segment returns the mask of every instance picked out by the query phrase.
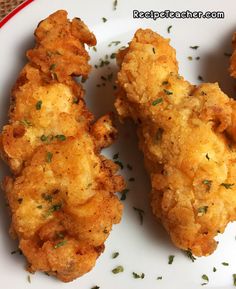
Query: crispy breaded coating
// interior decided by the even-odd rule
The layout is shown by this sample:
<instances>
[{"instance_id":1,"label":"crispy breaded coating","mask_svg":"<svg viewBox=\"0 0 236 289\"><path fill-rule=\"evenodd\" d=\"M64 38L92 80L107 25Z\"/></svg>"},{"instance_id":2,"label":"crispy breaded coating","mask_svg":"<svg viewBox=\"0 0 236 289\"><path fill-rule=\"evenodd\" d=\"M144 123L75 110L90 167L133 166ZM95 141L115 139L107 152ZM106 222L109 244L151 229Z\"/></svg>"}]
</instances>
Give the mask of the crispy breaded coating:
<instances>
[{"instance_id":1,"label":"crispy breaded coating","mask_svg":"<svg viewBox=\"0 0 236 289\"><path fill-rule=\"evenodd\" d=\"M232 55L230 59L230 68L229 66L230 75L235 78L236 78L236 31L233 35L232 39L232 43L233 51Z\"/></svg>"},{"instance_id":2,"label":"crispy breaded coating","mask_svg":"<svg viewBox=\"0 0 236 289\"><path fill-rule=\"evenodd\" d=\"M12 92L12 101L9 114L10 120L8 125L4 126L1 136L1 154L13 173L13 177L6 177L3 185L10 207L12 215L11 233L19 239L19 247L28 260L28 270L32 272L39 270L55 276L63 281L68 282L90 271L95 264L97 258L104 251L104 243L112 229L112 225L120 222L122 211L122 205L114 193L123 190L124 182L121 176L116 175L118 168L113 162L100 155L100 149L113 143L118 131L113 127L111 117L108 113L92 124L93 116L87 109L83 98L84 92L82 86L74 80L73 76L87 77L90 70L89 56L85 49L85 44L96 45L96 39L81 20L75 19L69 22L65 11L57 11L39 24L36 30L36 47L27 52L28 62L21 72Z\"/></svg>"},{"instance_id":3,"label":"crispy breaded coating","mask_svg":"<svg viewBox=\"0 0 236 289\"><path fill-rule=\"evenodd\" d=\"M150 175L152 187L151 196L151 204L154 215L160 220L168 232L174 244L184 250L190 250L195 256L203 256L211 254L216 249L217 243L213 238L219 233L223 233L226 226L229 222L236 220L236 165L235 128L236 103L221 91L217 83L212 84L206 83L195 87L178 74L178 66L174 49L169 44L169 40L163 38L150 30L139 29L127 48L119 53L117 60L121 67L118 77L119 88L115 105L121 119L128 117L132 118L137 124L140 147L144 155L146 167Z\"/></svg>"}]
</instances>

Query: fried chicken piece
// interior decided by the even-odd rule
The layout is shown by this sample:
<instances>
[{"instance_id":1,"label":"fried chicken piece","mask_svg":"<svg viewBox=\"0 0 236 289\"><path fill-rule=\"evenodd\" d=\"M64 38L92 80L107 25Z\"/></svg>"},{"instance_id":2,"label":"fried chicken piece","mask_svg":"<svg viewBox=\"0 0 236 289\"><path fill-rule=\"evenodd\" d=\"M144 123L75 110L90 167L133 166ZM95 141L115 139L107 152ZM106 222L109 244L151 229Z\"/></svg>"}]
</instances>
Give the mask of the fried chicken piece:
<instances>
[{"instance_id":1,"label":"fried chicken piece","mask_svg":"<svg viewBox=\"0 0 236 289\"><path fill-rule=\"evenodd\" d=\"M80 19L67 20L67 13L63 11L57 11L39 24L35 32L36 40L36 47L27 52L28 62L21 72L12 93L12 101L9 114L10 122L3 129L0 140L1 148L1 153L13 173L13 177L6 177L3 184L12 214L11 234L19 239L19 246L29 263L28 270L32 272L39 270L55 276L66 283L84 274L92 269L98 257L104 250L104 243L112 229L112 225L120 222L122 211L122 205L114 193L123 190L124 182L121 176L116 175L118 168L113 162L100 155L100 150L113 142L117 134L117 130L113 127L111 117L108 113L92 124L93 116L87 109L83 98L84 92L82 86L74 80L73 76L87 77L91 67L88 63L89 56L84 47L85 43L89 45L96 45L96 40L94 36Z\"/></svg>"},{"instance_id":2,"label":"fried chicken piece","mask_svg":"<svg viewBox=\"0 0 236 289\"><path fill-rule=\"evenodd\" d=\"M118 84L119 88L115 105L121 119L128 117L132 118L137 125L140 147L144 155L146 167L150 175L152 187L151 196L151 204L154 215L160 220L168 232L174 244L184 250L190 250L195 256L205 256L211 254L215 249L218 243L213 239L219 233L223 233L226 226L229 222L236 220L236 184L235 180L236 170L235 122L236 102L222 92L217 84L205 83L195 87L178 74L178 66L174 49L169 45L169 41L150 30L139 29L130 43L128 48L118 53L117 60L121 67L118 77Z\"/></svg>"},{"instance_id":3,"label":"fried chicken piece","mask_svg":"<svg viewBox=\"0 0 236 289\"><path fill-rule=\"evenodd\" d=\"M230 75L235 78L236 78L236 31L233 35L232 39L232 43L233 51L230 61L230 69L229 67Z\"/></svg>"}]
</instances>

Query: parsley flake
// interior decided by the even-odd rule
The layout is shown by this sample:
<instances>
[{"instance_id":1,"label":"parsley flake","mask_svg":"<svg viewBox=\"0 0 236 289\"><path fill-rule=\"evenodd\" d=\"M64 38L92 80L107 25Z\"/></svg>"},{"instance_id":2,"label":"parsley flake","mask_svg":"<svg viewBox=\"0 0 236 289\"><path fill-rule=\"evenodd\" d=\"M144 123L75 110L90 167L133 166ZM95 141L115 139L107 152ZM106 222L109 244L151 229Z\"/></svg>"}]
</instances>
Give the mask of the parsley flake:
<instances>
[{"instance_id":1,"label":"parsley flake","mask_svg":"<svg viewBox=\"0 0 236 289\"><path fill-rule=\"evenodd\" d=\"M168 258L168 264L172 265L171 264L173 263L175 256L174 255L170 255Z\"/></svg>"},{"instance_id":2,"label":"parsley flake","mask_svg":"<svg viewBox=\"0 0 236 289\"><path fill-rule=\"evenodd\" d=\"M229 266L229 263L225 262L222 262L222 265L225 266Z\"/></svg>"},{"instance_id":3,"label":"parsley flake","mask_svg":"<svg viewBox=\"0 0 236 289\"><path fill-rule=\"evenodd\" d=\"M114 259L118 257L119 256L119 252L114 252L112 255L112 259Z\"/></svg>"},{"instance_id":4,"label":"parsley flake","mask_svg":"<svg viewBox=\"0 0 236 289\"><path fill-rule=\"evenodd\" d=\"M168 26L167 31L169 34L172 27L172 25L171 25L169 26Z\"/></svg>"},{"instance_id":5,"label":"parsley flake","mask_svg":"<svg viewBox=\"0 0 236 289\"><path fill-rule=\"evenodd\" d=\"M158 276L157 279L158 280L162 280L162 276Z\"/></svg>"},{"instance_id":6,"label":"parsley flake","mask_svg":"<svg viewBox=\"0 0 236 289\"><path fill-rule=\"evenodd\" d=\"M163 102L163 98L158 98L152 102L152 106L157 106L155 105L159 104Z\"/></svg>"},{"instance_id":7,"label":"parsley flake","mask_svg":"<svg viewBox=\"0 0 236 289\"><path fill-rule=\"evenodd\" d=\"M207 186L208 190L210 190L212 183L212 182L213 181L209 180L206 179L202 181L203 184Z\"/></svg>"},{"instance_id":8,"label":"parsley flake","mask_svg":"<svg viewBox=\"0 0 236 289\"><path fill-rule=\"evenodd\" d=\"M190 249L186 250L185 252L187 256L187 258L188 256L193 263L196 259L196 257L194 257Z\"/></svg>"},{"instance_id":9,"label":"parsley flake","mask_svg":"<svg viewBox=\"0 0 236 289\"><path fill-rule=\"evenodd\" d=\"M198 209L198 216L201 216L207 213L208 207L209 206L203 206L199 208Z\"/></svg>"},{"instance_id":10,"label":"parsley flake","mask_svg":"<svg viewBox=\"0 0 236 289\"><path fill-rule=\"evenodd\" d=\"M51 152L47 152L46 155L46 161L47 163L51 163L53 155Z\"/></svg>"},{"instance_id":11,"label":"parsley flake","mask_svg":"<svg viewBox=\"0 0 236 289\"><path fill-rule=\"evenodd\" d=\"M216 267L213 267L213 272L216 272L217 271Z\"/></svg>"},{"instance_id":12,"label":"parsley flake","mask_svg":"<svg viewBox=\"0 0 236 289\"><path fill-rule=\"evenodd\" d=\"M114 274L117 274L123 272L124 272L124 270L123 266L119 265L121 266L118 266L112 270L113 275Z\"/></svg>"},{"instance_id":13,"label":"parsley flake","mask_svg":"<svg viewBox=\"0 0 236 289\"><path fill-rule=\"evenodd\" d=\"M97 286L94 286L90 289L99 289L100 287L96 285Z\"/></svg>"},{"instance_id":14,"label":"parsley flake","mask_svg":"<svg viewBox=\"0 0 236 289\"><path fill-rule=\"evenodd\" d=\"M115 153L117 154L114 154L113 159L118 159L119 155L119 153Z\"/></svg>"},{"instance_id":15,"label":"parsley flake","mask_svg":"<svg viewBox=\"0 0 236 289\"><path fill-rule=\"evenodd\" d=\"M116 10L117 9L118 1L119 0L114 0L113 5L113 10Z\"/></svg>"},{"instance_id":16,"label":"parsley flake","mask_svg":"<svg viewBox=\"0 0 236 289\"><path fill-rule=\"evenodd\" d=\"M227 189L231 189L232 187L233 186L234 186L233 182L232 184L228 183L222 183L221 186L223 186Z\"/></svg>"},{"instance_id":17,"label":"parsley flake","mask_svg":"<svg viewBox=\"0 0 236 289\"><path fill-rule=\"evenodd\" d=\"M164 89L165 94L170 95L174 94L172 93L174 92Z\"/></svg>"},{"instance_id":18,"label":"parsley flake","mask_svg":"<svg viewBox=\"0 0 236 289\"><path fill-rule=\"evenodd\" d=\"M201 284L202 286L207 284L209 281L209 279L207 275L205 274L203 274L202 277L203 280L206 281L207 281L207 283L203 283Z\"/></svg>"},{"instance_id":19,"label":"parsley flake","mask_svg":"<svg viewBox=\"0 0 236 289\"><path fill-rule=\"evenodd\" d=\"M119 161L118 160L114 162L116 164L120 166L120 169L123 169L124 168L123 164Z\"/></svg>"},{"instance_id":20,"label":"parsley flake","mask_svg":"<svg viewBox=\"0 0 236 289\"><path fill-rule=\"evenodd\" d=\"M21 120L20 123L25 126L27 127L32 126L32 124L29 120L25 119L23 120Z\"/></svg>"},{"instance_id":21,"label":"parsley flake","mask_svg":"<svg viewBox=\"0 0 236 289\"><path fill-rule=\"evenodd\" d=\"M110 56L111 59L115 59L116 57L116 53L112 53Z\"/></svg>"},{"instance_id":22,"label":"parsley flake","mask_svg":"<svg viewBox=\"0 0 236 289\"><path fill-rule=\"evenodd\" d=\"M65 245L67 241L65 240L58 242L55 246L54 244L54 249L56 249L60 247Z\"/></svg>"},{"instance_id":23,"label":"parsley flake","mask_svg":"<svg viewBox=\"0 0 236 289\"><path fill-rule=\"evenodd\" d=\"M65 141L66 139L65 135L56 135L55 138L61 141Z\"/></svg>"},{"instance_id":24,"label":"parsley flake","mask_svg":"<svg viewBox=\"0 0 236 289\"><path fill-rule=\"evenodd\" d=\"M235 287L236 285L236 274L231 275L233 276L233 283Z\"/></svg>"},{"instance_id":25,"label":"parsley flake","mask_svg":"<svg viewBox=\"0 0 236 289\"><path fill-rule=\"evenodd\" d=\"M120 44L122 42L120 41L111 41L108 45L108 47L111 47L112 45L116 46Z\"/></svg>"},{"instance_id":26,"label":"parsley flake","mask_svg":"<svg viewBox=\"0 0 236 289\"><path fill-rule=\"evenodd\" d=\"M145 275L144 273L138 274L136 272L132 272L133 278L136 279L144 279Z\"/></svg>"},{"instance_id":27,"label":"parsley flake","mask_svg":"<svg viewBox=\"0 0 236 289\"><path fill-rule=\"evenodd\" d=\"M190 46L191 49L197 50L199 47L200 46Z\"/></svg>"},{"instance_id":28,"label":"parsley flake","mask_svg":"<svg viewBox=\"0 0 236 289\"><path fill-rule=\"evenodd\" d=\"M129 191L129 189L125 189L121 192L121 196L120 200L122 201L126 200L127 194Z\"/></svg>"},{"instance_id":29,"label":"parsley flake","mask_svg":"<svg viewBox=\"0 0 236 289\"><path fill-rule=\"evenodd\" d=\"M104 23L108 21L107 20L105 17L102 17L102 20Z\"/></svg>"},{"instance_id":30,"label":"parsley flake","mask_svg":"<svg viewBox=\"0 0 236 289\"><path fill-rule=\"evenodd\" d=\"M40 100L36 103L35 108L36 106L36 110L41 110L42 105L42 101Z\"/></svg>"},{"instance_id":31,"label":"parsley flake","mask_svg":"<svg viewBox=\"0 0 236 289\"><path fill-rule=\"evenodd\" d=\"M137 212L139 216L141 226L143 223L143 217L145 212L141 209L134 207L133 206L134 211L136 211Z\"/></svg>"}]
</instances>

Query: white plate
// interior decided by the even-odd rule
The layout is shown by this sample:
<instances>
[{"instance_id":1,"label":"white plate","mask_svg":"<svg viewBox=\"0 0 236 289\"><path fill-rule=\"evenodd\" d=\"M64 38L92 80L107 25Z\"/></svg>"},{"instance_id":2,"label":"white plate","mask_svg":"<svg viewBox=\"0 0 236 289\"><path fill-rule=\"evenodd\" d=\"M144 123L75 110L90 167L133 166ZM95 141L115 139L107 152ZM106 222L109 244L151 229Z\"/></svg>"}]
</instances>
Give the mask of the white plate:
<instances>
[{"instance_id":1,"label":"white plate","mask_svg":"<svg viewBox=\"0 0 236 289\"><path fill-rule=\"evenodd\" d=\"M118 152L123 164L132 164L133 170L124 169L122 172L127 180L131 177L135 177L135 182L127 182L130 190L125 203L125 208L122 223L115 226L106 244L106 250L99 259L95 268L90 273L71 283L65 284L58 281L41 273L31 274L31 284L27 280L28 273L24 270L25 262L24 257L17 254L10 255L17 247L17 243L11 240L8 234L9 219L4 198L1 194L0 217L0 264L1 288L8 289L21 289L25 288L38 289L72 288L89 289L96 285L103 289L152 289L156 288L165 289L189 289L202 288L202 274L208 274L209 282L206 288L233 288L233 281L232 274L236 272L236 223L229 225L224 235L220 237L220 243L215 253L211 256L197 259L194 263L172 245L166 233L156 222L151 213L148 200L148 194L150 187L148 178L144 170L142 156L138 149L134 126L127 124L120 126L120 136L118 142L103 153L111 157ZM34 45L33 32L39 21L58 9L66 9L71 17L80 16L95 34L98 40L97 53L90 49L92 65L98 63L99 58L116 51L119 46L126 45L133 35L136 29L140 27L149 27L166 37L171 37L171 43L177 50L177 55L180 65L180 72L189 80L197 84L198 75L202 76L205 81L213 82L218 81L225 92L233 96L233 83L228 74L229 59L223 53L231 51L231 37L236 24L235 0L224 1L220 0L177 1L171 0L159 1L155 0L135 1L118 0L117 10L113 11L113 0L87 1L77 0L35 0L16 15L0 29L0 56L1 62L0 85L0 126L6 122L11 88L26 60L24 56L27 49ZM115 73L117 68L113 59L109 67L94 69L86 83L87 93L86 99L89 107L95 115L99 116L108 111L113 110L114 92L110 83L101 89L95 86L101 82L100 76L111 72ZM132 19L132 9L147 10L163 10L168 9L181 11L185 10L196 11L224 11L225 19L195 19L191 20L169 19L154 20ZM144 224L140 225L137 213L133 210L133 206L145 209ZM124 272L116 275L112 274L111 270L118 265L124 265ZM132 278L132 272L145 273L145 279L136 279ZM168 255L176 255L172 265L168 265ZM121 41L121 45L108 47L110 41ZM111 256L117 250L120 254L118 258L112 260ZM188 60L188 56L196 57L200 55L200 60ZM191 45L200 45L197 50L189 49ZM221 262L228 262L230 266L223 266ZM103 24L102 17L108 18L107 22ZM169 35L166 28L172 25ZM162 280L157 280L157 276L162 276ZM216 272L212 272L214 267L218 268Z\"/></svg>"}]
</instances>

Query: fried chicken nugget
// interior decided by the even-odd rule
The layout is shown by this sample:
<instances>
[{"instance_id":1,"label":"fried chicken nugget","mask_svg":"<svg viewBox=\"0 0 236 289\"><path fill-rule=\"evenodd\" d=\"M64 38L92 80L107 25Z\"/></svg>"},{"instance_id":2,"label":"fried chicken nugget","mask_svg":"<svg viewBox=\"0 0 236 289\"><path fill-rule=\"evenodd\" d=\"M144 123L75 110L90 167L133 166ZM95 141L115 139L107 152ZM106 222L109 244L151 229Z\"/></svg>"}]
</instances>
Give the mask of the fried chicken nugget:
<instances>
[{"instance_id":1,"label":"fried chicken nugget","mask_svg":"<svg viewBox=\"0 0 236 289\"><path fill-rule=\"evenodd\" d=\"M124 188L124 182L121 176L116 175L118 168L113 162L100 155L100 150L113 142L117 132L113 125L109 114L102 117L92 125L93 116L87 109L83 98L84 92L82 86L75 81L71 76L81 76L86 78L91 68L88 62L89 56L85 49L83 44L96 45L96 40L94 36L80 19L67 20L67 13L63 11L57 11L39 24L35 32L36 40L36 47L27 52L28 62L21 72L12 93L12 101L9 114L10 123L4 127L1 136L1 154L15 176L5 178L3 186L9 203L12 215L11 233L19 239L19 246L29 263L28 269L32 272L39 270L55 276L66 283L84 274L92 269L98 257L104 249L104 243L112 229L112 225L120 221L122 212L122 205L114 194Z\"/></svg>"},{"instance_id":2,"label":"fried chicken nugget","mask_svg":"<svg viewBox=\"0 0 236 289\"><path fill-rule=\"evenodd\" d=\"M151 204L154 215L160 220L168 232L174 244L184 250L190 250L195 256L205 256L211 254L215 249L218 243L213 238L219 233L223 233L227 224L232 221L236 220L236 165L235 128L236 102L221 91L217 83L205 83L195 87L178 74L178 67L175 51L169 44L169 40L163 38L149 29L145 30L139 29L127 48L118 53L117 60L121 67L118 76L119 89L115 105L121 119L128 117L132 118L137 125L140 147L143 152L146 167L150 175L152 187L151 196Z\"/></svg>"}]
</instances>

